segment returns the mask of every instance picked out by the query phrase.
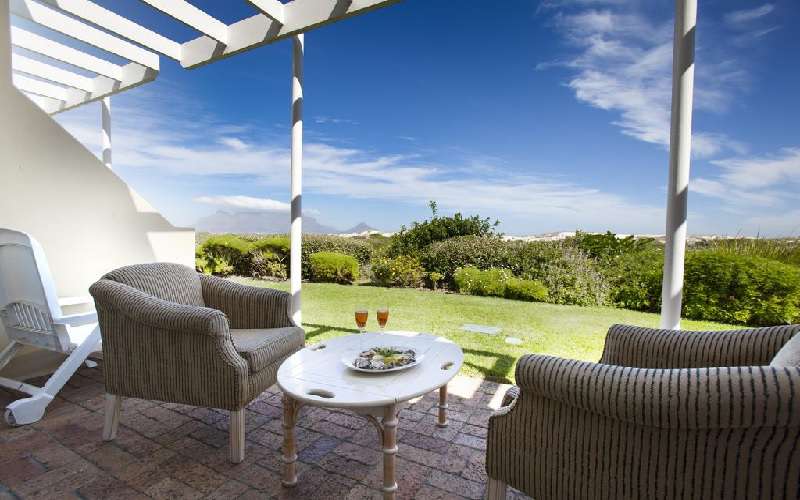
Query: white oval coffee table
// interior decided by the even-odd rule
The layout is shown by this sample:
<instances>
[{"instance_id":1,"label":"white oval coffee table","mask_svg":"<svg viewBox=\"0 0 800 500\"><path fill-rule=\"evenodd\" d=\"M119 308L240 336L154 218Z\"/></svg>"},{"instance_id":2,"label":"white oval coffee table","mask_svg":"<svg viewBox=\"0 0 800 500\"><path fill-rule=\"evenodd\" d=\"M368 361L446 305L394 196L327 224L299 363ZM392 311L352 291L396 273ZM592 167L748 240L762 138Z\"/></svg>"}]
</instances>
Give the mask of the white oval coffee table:
<instances>
[{"instance_id":1,"label":"white oval coffee table","mask_svg":"<svg viewBox=\"0 0 800 500\"><path fill-rule=\"evenodd\" d=\"M277 376L278 385L283 392L284 422L284 468L283 485L289 487L297 484L296 465L297 458L294 431L299 407L309 405L328 408L344 408L366 417L379 430L383 445L383 491L385 499L393 499L398 488L395 478L395 455L397 451L396 430L400 406L409 400L438 389L439 393L438 426L446 426L447 384L460 370L463 360L463 352L458 345L444 338L413 332L394 332L382 334L369 333L339 337L304 348L291 356L280 366ZM353 358L361 351L375 346L409 346L425 357L419 364L406 370L387 373L363 373L347 368L341 360Z\"/></svg>"}]
</instances>

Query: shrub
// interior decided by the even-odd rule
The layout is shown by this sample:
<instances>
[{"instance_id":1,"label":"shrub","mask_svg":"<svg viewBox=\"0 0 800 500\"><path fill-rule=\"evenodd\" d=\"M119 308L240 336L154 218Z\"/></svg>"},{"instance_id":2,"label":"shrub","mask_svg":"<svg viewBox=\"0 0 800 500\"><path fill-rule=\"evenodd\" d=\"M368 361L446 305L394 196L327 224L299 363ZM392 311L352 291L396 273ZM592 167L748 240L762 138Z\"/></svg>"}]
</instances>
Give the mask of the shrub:
<instances>
[{"instance_id":1,"label":"shrub","mask_svg":"<svg viewBox=\"0 0 800 500\"><path fill-rule=\"evenodd\" d=\"M613 305L623 308L651 312L658 312L661 300L661 285L663 270L664 250L653 245L652 247L610 258L602 259L601 264L602 270L610 287L610 300Z\"/></svg>"},{"instance_id":2,"label":"shrub","mask_svg":"<svg viewBox=\"0 0 800 500\"><path fill-rule=\"evenodd\" d=\"M779 261L785 263L800 266L800 242L796 239L775 239L753 238L737 238L733 239L720 239L704 241L696 244L696 248L705 248L712 249L721 253L727 253L746 256L761 257Z\"/></svg>"},{"instance_id":3,"label":"shrub","mask_svg":"<svg viewBox=\"0 0 800 500\"><path fill-rule=\"evenodd\" d=\"M549 295L546 287L541 282L534 280L527 280L516 278L511 278L506 281L505 296L507 298L517 300L543 302L547 301Z\"/></svg>"},{"instance_id":4,"label":"shrub","mask_svg":"<svg viewBox=\"0 0 800 500\"><path fill-rule=\"evenodd\" d=\"M470 266L480 269L496 268L510 268L512 257L511 247L508 243L496 238L492 238L473 236L464 236L433 243L424 250L421 255L421 261L426 271L441 274L444 282L451 285L455 284L454 278L457 269Z\"/></svg>"},{"instance_id":5,"label":"shrub","mask_svg":"<svg viewBox=\"0 0 800 500\"><path fill-rule=\"evenodd\" d=\"M285 280L288 278L287 257L268 251L261 251L255 250L251 252L251 275L255 278L263 279L270 278L280 280Z\"/></svg>"},{"instance_id":6,"label":"shrub","mask_svg":"<svg viewBox=\"0 0 800 500\"><path fill-rule=\"evenodd\" d=\"M290 241L288 236L282 235L270 235L258 239L253 242L252 245L253 250L265 251L270 252L278 257L283 258L287 257L290 252Z\"/></svg>"},{"instance_id":7,"label":"shrub","mask_svg":"<svg viewBox=\"0 0 800 500\"><path fill-rule=\"evenodd\" d=\"M206 274L220 275L224 276L233 273L233 268L223 257L207 257L196 255L195 263L197 271Z\"/></svg>"},{"instance_id":8,"label":"shrub","mask_svg":"<svg viewBox=\"0 0 800 500\"><path fill-rule=\"evenodd\" d=\"M363 239L356 239L338 236L304 235L302 245L302 267L303 277L310 279L312 275L311 273L310 256L315 253L326 252L333 252L348 255L356 259L359 265L364 266L370 263L373 251L372 245Z\"/></svg>"},{"instance_id":9,"label":"shrub","mask_svg":"<svg viewBox=\"0 0 800 500\"><path fill-rule=\"evenodd\" d=\"M246 240L236 235L215 235L207 238L203 244L199 247L196 254L206 261L207 267L216 269L217 267L224 268L231 267L230 271L223 274L227 274L233 273L246 276L250 274L250 252L253 248L252 242ZM210 271L216 274L222 274L224 273L217 271Z\"/></svg>"},{"instance_id":10,"label":"shrub","mask_svg":"<svg viewBox=\"0 0 800 500\"><path fill-rule=\"evenodd\" d=\"M637 239L632 235L620 238L615 234L609 231L603 234L590 234L578 231L574 237L568 241L574 245L592 258L599 259L607 258L634 253L647 249L661 247L653 238L643 238Z\"/></svg>"},{"instance_id":11,"label":"shrub","mask_svg":"<svg viewBox=\"0 0 800 500\"><path fill-rule=\"evenodd\" d=\"M461 236L495 237L495 227L499 224L498 220L493 223L487 218L482 218L477 215L464 218L459 212L451 217L439 217L436 204L433 200L430 204L432 212L432 219L421 222L414 222L411 228L402 227L400 231L392 236L388 251L390 256L407 255L417 256L424 248L433 243Z\"/></svg>"},{"instance_id":12,"label":"shrub","mask_svg":"<svg viewBox=\"0 0 800 500\"><path fill-rule=\"evenodd\" d=\"M597 306L609 304L609 287L603 275L598 269L595 261L578 249L565 244L560 246L560 252L551 260L547 261L541 269L532 269L523 276L527 278L540 280L546 287L549 293L549 302L557 304L568 304L584 306Z\"/></svg>"},{"instance_id":13,"label":"shrub","mask_svg":"<svg viewBox=\"0 0 800 500\"><path fill-rule=\"evenodd\" d=\"M420 286L425 273L420 262L417 258L409 256L399 256L395 258L388 258L384 257L373 260L371 267L371 271L374 282L386 286L416 287Z\"/></svg>"},{"instance_id":14,"label":"shrub","mask_svg":"<svg viewBox=\"0 0 800 500\"><path fill-rule=\"evenodd\" d=\"M444 277L441 273L435 272L430 272L426 274L432 290L437 290L439 284Z\"/></svg>"},{"instance_id":15,"label":"shrub","mask_svg":"<svg viewBox=\"0 0 800 500\"><path fill-rule=\"evenodd\" d=\"M689 318L762 326L790 323L800 321L800 269L794 266L759 257L738 255L712 250L691 251L687 256L685 271L684 315Z\"/></svg>"},{"instance_id":16,"label":"shrub","mask_svg":"<svg viewBox=\"0 0 800 500\"><path fill-rule=\"evenodd\" d=\"M332 252L319 252L310 255L309 260L310 273L312 281L321 282L332 282L346 284L351 284L359 278L359 265L357 260L352 256L340 253Z\"/></svg>"},{"instance_id":17,"label":"shrub","mask_svg":"<svg viewBox=\"0 0 800 500\"><path fill-rule=\"evenodd\" d=\"M494 268L485 270L481 270L472 266L467 266L456 271L455 276L455 281L458 291L465 294L502 297L505 295L506 285L507 281L511 278L510 272L505 269Z\"/></svg>"}]
</instances>

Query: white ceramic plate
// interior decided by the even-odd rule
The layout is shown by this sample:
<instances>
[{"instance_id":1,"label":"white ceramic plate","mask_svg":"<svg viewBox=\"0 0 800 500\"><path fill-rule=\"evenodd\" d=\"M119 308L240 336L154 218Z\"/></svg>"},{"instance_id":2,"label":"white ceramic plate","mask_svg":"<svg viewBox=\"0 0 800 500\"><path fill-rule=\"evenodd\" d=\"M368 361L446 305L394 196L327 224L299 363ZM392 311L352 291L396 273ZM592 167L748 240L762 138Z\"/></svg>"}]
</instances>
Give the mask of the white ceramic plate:
<instances>
[{"instance_id":1,"label":"white ceramic plate","mask_svg":"<svg viewBox=\"0 0 800 500\"><path fill-rule=\"evenodd\" d=\"M416 355L415 357L415 361L406 365L391 368L382 370L360 368L353 365L353 361L357 355L357 353L349 357L342 358L341 360L344 365L353 370L365 373L371 373L371 374L395 372L405 370L413 367L421 363L424 358L424 355L416 354L416 350L410 347L402 346L391 346L406 350L414 350Z\"/></svg>"}]
</instances>

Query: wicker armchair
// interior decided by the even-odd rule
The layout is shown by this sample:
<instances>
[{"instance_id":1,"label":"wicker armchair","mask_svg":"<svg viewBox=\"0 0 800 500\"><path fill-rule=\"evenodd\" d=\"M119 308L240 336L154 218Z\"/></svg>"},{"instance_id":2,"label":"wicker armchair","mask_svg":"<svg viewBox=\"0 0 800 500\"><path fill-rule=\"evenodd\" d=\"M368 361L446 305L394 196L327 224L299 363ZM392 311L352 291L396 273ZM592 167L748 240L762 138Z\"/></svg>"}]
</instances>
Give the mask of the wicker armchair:
<instances>
[{"instance_id":1,"label":"wicker armchair","mask_svg":"<svg viewBox=\"0 0 800 500\"><path fill-rule=\"evenodd\" d=\"M508 391L503 406L489 421L486 467L489 478L489 499L503 498L508 484L539 500L551 499L688 498L800 498L800 325L722 332L696 332L661 330L615 325L609 331L600 364L531 354L520 359L516 369L517 386Z\"/></svg>"},{"instance_id":2,"label":"wicker armchair","mask_svg":"<svg viewBox=\"0 0 800 500\"><path fill-rule=\"evenodd\" d=\"M121 397L131 397L230 410L230 459L237 463L244 459L244 407L275 382L278 368L284 359L304 346L305 334L289 317L290 294L274 290L243 286L223 279L201 275L184 265L158 263L129 266L108 273L89 289L96 303L102 338L106 395L106 425L103 439L110 440L116 436Z\"/></svg>"}]
</instances>

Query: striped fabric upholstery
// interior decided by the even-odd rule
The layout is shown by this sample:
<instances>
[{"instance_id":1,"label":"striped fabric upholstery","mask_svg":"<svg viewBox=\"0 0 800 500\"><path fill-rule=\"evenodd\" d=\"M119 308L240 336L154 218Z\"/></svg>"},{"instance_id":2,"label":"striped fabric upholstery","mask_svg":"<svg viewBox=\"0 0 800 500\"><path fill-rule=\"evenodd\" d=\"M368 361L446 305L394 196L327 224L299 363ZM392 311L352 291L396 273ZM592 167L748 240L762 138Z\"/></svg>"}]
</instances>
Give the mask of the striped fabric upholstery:
<instances>
[{"instance_id":1,"label":"striped fabric upholstery","mask_svg":"<svg viewBox=\"0 0 800 500\"><path fill-rule=\"evenodd\" d=\"M790 338L800 331L800 325L788 325L772 327L728 331L708 332L663 330L623 325L614 325L609 329L600 363L645 368L686 368L720 366L762 366L769 365L773 357Z\"/></svg>"},{"instance_id":2,"label":"striped fabric upholstery","mask_svg":"<svg viewBox=\"0 0 800 500\"><path fill-rule=\"evenodd\" d=\"M276 381L277 363L301 347L302 340L287 353L285 349L275 353L272 364L262 362L263 370L253 371L247 360L238 353L232 339L226 310L203 306L201 288L181 294L177 287L201 285L200 277L195 283L184 270L197 276L191 269L169 264L150 264L128 267L110 273L89 288L96 304L103 342L105 386L109 394L233 410L241 409ZM253 298L256 294L243 294L248 308L236 306L234 313L244 322L262 328L285 321L286 313L279 319L269 318L265 311L288 310L289 294L278 292L270 294L261 302ZM156 278L160 275L166 280L178 277L176 283L159 285ZM181 302L167 300L155 294L176 298ZM134 271L142 271L142 278L133 277ZM199 298L201 305L185 304ZM228 304L235 304L234 296L228 296ZM275 303L281 301L284 305L276 308ZM253 318L243 319L249 313Z\"/></svg>"},{"instance_id":3,"label":"striped fabric upholstery","mask_svg":"<svg viewBox=\"0 0 800 500\"><path fill-rule=\"evenodd\" d=\"M252 329L296 327L289 314L289 294L273 289L252 287L239 284L213 276L200 275L200 281L202 285L202 298L206 306L226 311L232 329Z\"/></svg>"},{"instance_id":4,"label":"striped fabric upholstery","mask_svg":"<svg viewBox=\"0 0 800 500\"><path fill-rule=\"evenodd\" d=\"M739 366L717 367L635 367L592 363L531 354L520 359L515 370L519 391L508 395L509 406L498 411L489 421L486 465L488 476L503 481L537 499L700 498L800 498L800 367ZM635 365L662 364L639 342L621 344L620 327L607 340L617 344L612 351L607 348L603 360L628 360ZM767 351L781 347L771 345L776 329L751 331L764 342L749 342L736 335L725 337L740 345L749 346L757 352L737 351L736 356L723 349L706 359L759 359ZM684 353L670 358L670 350L662 353L679 365L696 364L698 360ZM652 339L663 340L665 332L653 332ZM629 345L633 352L624 353L619 345Z\"/></svg>"},{"instance_id":5,"label":"striped fabric upholstery","mask_svg":"<svg viewBox=\"0 0 800 500\"><path fill-rule=\"evenodd\" d=\"M124 284L153 296L167 301L185 305L204 306L204 303L200 279L195 271L185 266L169 263L156 263L152 264L142 264L123 267L108 273L102 278Z\"/></svg>"}]
</instances>

